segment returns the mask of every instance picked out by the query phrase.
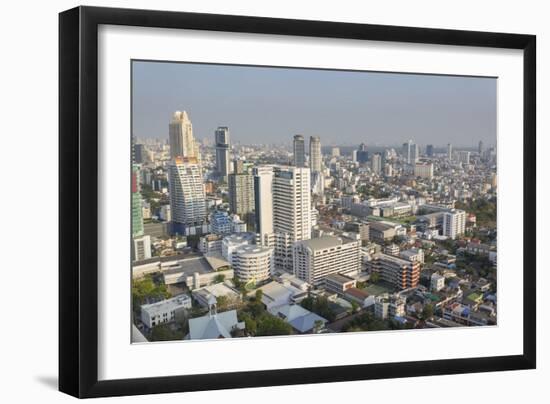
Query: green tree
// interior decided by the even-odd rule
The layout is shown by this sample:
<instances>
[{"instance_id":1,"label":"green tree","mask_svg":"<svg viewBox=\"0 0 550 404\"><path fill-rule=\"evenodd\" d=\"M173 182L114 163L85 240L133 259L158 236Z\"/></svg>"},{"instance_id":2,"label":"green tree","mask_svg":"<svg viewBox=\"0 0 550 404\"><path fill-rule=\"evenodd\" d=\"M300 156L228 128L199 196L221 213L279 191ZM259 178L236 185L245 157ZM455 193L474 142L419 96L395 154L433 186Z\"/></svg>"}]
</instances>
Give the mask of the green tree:
<instances>
[{"instance_id":1,"label":"green tree","mask_svg":"<svg viewBox=\"0 0 550 404\"><path fill-rule=\"evenodd\" d=\"M380 280L380 276L378 272L372 272L370 275L370 279L369 277L370 282L375 284L379 282Z\"/></svg>"},{"instance_id":2,"label":"green tree","mask_svg":"<svg viewBox=\"0 0 550 404\"><path fill-rule=\"evenodd\" d=\"M256 301L261 302L263 295L263 290L261 289L257 289L255 293L255 295Z\"/></svg>"},{"instance_id":3,"label":"green tree","mask_svg":"<svg viewBox=\"0 0 550 404\"><path fill-rule=\"evenodd\" d=\"M425 304L421 313L421 318L424 320L428 320L433 316L434 312L434 310L433 305L429 304Z\"/></svg>"},{"instance_id":4,"label":"green tree","mask_svg":"<svg viewBox=\"0 0 550 404\"><path fill-rule=\"evenodd\" d=\"M257 331L256 335L259 336L285 335L290 335L292 332L292 327L287 323L283 320L277 317L268 314L264 314L259 320L257 327Z\"/></svg>"},{"instance_id":5,"label":"green tree","mask_svg":"<svg viewBox=\"0 0 550 404\"><path fill-rule=\"evenodd\" d=\"M160 325L153 328L151 334L151 341L167 341L178 340L183 339L184 335L180 332L172 330L169 325Z\"/></svg>"}]
</instances>

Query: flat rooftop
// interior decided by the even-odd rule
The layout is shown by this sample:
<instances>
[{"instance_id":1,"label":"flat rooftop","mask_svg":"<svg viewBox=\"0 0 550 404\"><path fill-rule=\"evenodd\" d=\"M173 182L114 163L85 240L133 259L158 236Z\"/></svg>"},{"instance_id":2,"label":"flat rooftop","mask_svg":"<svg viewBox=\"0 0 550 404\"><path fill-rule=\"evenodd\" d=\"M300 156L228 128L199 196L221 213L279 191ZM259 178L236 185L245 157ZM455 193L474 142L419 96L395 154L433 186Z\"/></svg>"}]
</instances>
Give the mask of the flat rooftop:
<instances>
[{"instance_id":1,"label":"flat rooftop","mask_svg":"<svg viewBox=\"0 0 550 404\"><path fill-rule=\"evenodd\" d=\"M330 274L325 277L327 279L333 280L333 281L341 283L345 283L349 282L354 281L354 279L344 275L337 273L332 273L334 274Z\"/></svg>"},{"instance_id":2,"label":"flat rooftop","mask_svg":"<svg viewBox=\"0 0 550 404\"><path fill-rule=\"evenodd\" d=\"M202 256L195 256L195 257L178 260L178 265L169 269L161 271L165 274L183 273L190 276L197 272L200 274L204 274L206 273L213 272L213 269L206 258Z\"/></svg>"},{"instance_id":3,"label":"flat rooftop","mask_svg":"<svg viewBox=\"0 0 550 404\"><path fill-rule=\"evenodd\" d=\"M344 237L338 237L332 236L326 235L328 236L323 236L318 238L314 238L309 240L300 241L299 243L304 245L314 251L323 250L333 248L350 242L357 241Z\"/></svg>"}]
</instances>

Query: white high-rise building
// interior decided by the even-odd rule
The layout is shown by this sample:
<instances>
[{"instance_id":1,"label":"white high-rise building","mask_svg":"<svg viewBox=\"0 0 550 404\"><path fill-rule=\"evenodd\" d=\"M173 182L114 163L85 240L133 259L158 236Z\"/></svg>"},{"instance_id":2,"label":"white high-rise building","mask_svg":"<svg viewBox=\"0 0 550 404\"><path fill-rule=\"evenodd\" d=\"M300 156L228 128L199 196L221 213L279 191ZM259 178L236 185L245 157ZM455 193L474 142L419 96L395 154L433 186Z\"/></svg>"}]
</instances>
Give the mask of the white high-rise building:
<instances>
[{"instance_id":1,"label":"white high-rise building","mask_svg":"<svg viewBox=\"0 0 550 404\"><path fill-rule=\"evenodd\" d=\"M274 178L273 166L258 166L253 169L254 183L254 196L255 210L256 232L262 236L264 235L273 233L273 176Z\"/></svg>"},{"instance_id":2,"label":"white high-rise building","mask_svg":"<svg viewBox=\"0 0 550 404\"><path fill-rule=\"evenodd\" d=\"M311 235L311 207L310 184L310 172L309 168L289 167L287 168L275 169L273 183L273 222L274 232L289 234L292 241L297 241L310 239Z\"/></svg>"},{"instance_id":3,"label":"white high-rise building","mask_svg":"<svg viewBox=\"0 0 550 404\"><path fill-rule=\"evenodd\" d=\"M419 148L417 144L411 144L411 150L410 164L414 164L418 161L419 157Z\"/></svg>"},{"instance_id":4,"label":"white high-rise building","mask_svg":"<svg viewBox=\"0 0 550 404\"><path fill-rule=\"evenodd\" d=\"M447 146L447 157L449 161L452 161L453 153L452 155L453 151L452 145L450 142Z\"/></svg>"},{"instance_id":5,"label":"white high-rise building","mask_svg":"<svg viewBox=\"0 0 550 404\"><path fill-rule=\"evenodd\" d=\"M262 238L275 244L263 243L275 247L275 262L277 267L292 272L292 244L297 241L311 239L311 204L310 181L310 168L288 167L286 168L276 168L274 173L273 184L273 225L274 237L265 236Z\"/></svg>"},{"instance_id":6,"label":"white high-rise building","mask_svg":"<svg viewBox=\"0 0 550 404\"><path fill-rule=\"evenodd\" d=\"M443 224L442 228L444 236L454 239L459 235L464 234L465 228L466 216L466 212L463 210L456 209L452 209L443 213Z\"/></svg>"},{"instance_id":7,"label":"white high-rise building","mask_svg":"<svg viewBox=\"0 0 550 404\"><path fill-rule=\"evenodd\" d=\"M414 169L414 176L423 178L430 179L433 177L433 163L416 163Z\"/></svg>"},{"instance_id":8,"label":"white high-rise building","mask_svg":"<svg viewBox=\"0 0 550 404\"><path fill-rule=\"evenodd\" d=\"M456 154L459 162L463 164L470 164L470 157L471 153L468 151L457 151Z\"/></svg>"},{"instance_id":9,"label":"white high-rise building","mask_svg":"<svg viewBox=\"0 0 550 404\"><path fill-rule=\"evenodd\" d=\"M256 283L267 280L273 272L274 267L273 248L256 245L245 245L236 249L232 254L231 263L236 277L242 282L247 283L252 281Z\"/></svg>"},{"instance_id":10,"label":"white high-rise building","mask_svg":"<svg viewBox=\"0 0 550 404\"><path fill-rule=\"evenodd\" d=\"M294 274L299 278L315 286L323 285L325 276L335 273L350 273L359 271L361 267L361 253L360 255L361 242L359 238L354 240L350 239L331 236L324 236L322 237L298 242L294 244L293 251L293 262Z\"/></svg>"},{"instance_id":11,"label":"white high-rise building","mask_svg":"<svg viewBox=\"0 0 550 404\"><path fill-rule=\"evenodd\" d=\"M229 154L230 150L230 136L229 131L227 127L218 127L215 132L216 156L216 170L220 176L226 179L229 173L230 169L230 158Z\"/></svg>"},{"instance_id":12,"label":"white high-rise building","mask_svg":"<svg viewBox=\"0 0 550 404\"><path fill-rule=\"evenodd\" d=\"M310 169L312 173L321 172L322 160L321 145L319 136L310 136L309 151L310 165Z\"/></svg>"},{"instance_id":13,"label":"white high-rise building","mask_svg":"<svg viewBox=\"0 0 550 404\"><path fill-rule=\"evenodd\" d=\"M188 158L178 157L173 159L168 168L171 219L177 228L182 228L195 226L203 224L207 218L206 203L206 197L201 167L196 158Z\"/></svg>"},{"instance_id":14,"label":"white high-rise building","mask_svg":"<svg viewBox=\"0 0 550 404\"><path fill-rule=\"evenodd\" d=\"M176 111L169 125L169 132L170 154L171 158L181 157L194 158L200 161L200 154L198 144L194 138L192 124L186 111Z\"/></svg>"},{"instance_id":15,"label":"white high-rise building","mask_svg":"<svg viewBox=\"0 0 550 404\"><path fill-rule=\"evenodd\" d=\"M380 153L376 153L372 156L371 161L371 168L373 173L378 174L381 172L382 168L382 157Z\"/></svg>"},{"instance_id":16,"label":"white high-rise building","mask_svg":"<svg viewBox=\"0 0 550 404\"><path fill-rule=\"evenodd\" d=\"M305 141L303 135L295 135L293 142L293 155L294 153L293 165L297 167L305 167Z\"/></svg>"}]
</instances>

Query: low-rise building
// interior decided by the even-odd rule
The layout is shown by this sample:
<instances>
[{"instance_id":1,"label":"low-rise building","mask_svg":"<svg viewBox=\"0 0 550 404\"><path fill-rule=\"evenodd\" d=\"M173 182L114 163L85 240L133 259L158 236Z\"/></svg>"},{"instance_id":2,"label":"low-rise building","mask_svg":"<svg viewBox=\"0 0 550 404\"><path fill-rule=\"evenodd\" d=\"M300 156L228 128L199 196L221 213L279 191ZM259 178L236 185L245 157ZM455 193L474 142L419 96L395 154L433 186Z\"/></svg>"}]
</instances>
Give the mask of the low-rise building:
<instances>
[{"instance_id":1,"label":"low-rise building","mask_svg":"<svg viewBox=\"0 0 550 404\"><path fill-rule=\"evenodd\" d=\"M141 308L141 321L149 328L162 324L171 322L175 320L177 312L184 309L190 309L192 306L191 298L187 295L180 295L175 297L150 304L142 305Z\"/></svg>"},{"instance_id":2,"label":"low-rise building","mask_svg":"<svg viewBox=\"0 0 550 404\"><path fill-rule=\"evenodd\" d=\"M344 294L348 289L356 287L356 280L347 276L338 273L334 273L326 276L324 285L327 290L337 293L340 295Z\"/></svg>"},{"instance_id":3,"label":"low-rise building","mask_svg":"<svg viewBox=\"0 0 550 404\"><path fill-rule=\"evenodd\" d=\"M430 282L430 289L433 291L439 291L445 287L445 277L436 272L431 275Z\"/></svg>"},{"instance_id":4,"label":"low-rise building","mask_svg":"<svg viewBox=\"0 0 550 404\"><path fill-rule=\"evenodd\" d=\"M285 305L271 308L269 311L272 315L279 317L291 325L294 330L301 334L310 333L316 333L320 331L324 328L328 321L324 318L296 304L289 305Z\"/></svg>"}]
</instances>

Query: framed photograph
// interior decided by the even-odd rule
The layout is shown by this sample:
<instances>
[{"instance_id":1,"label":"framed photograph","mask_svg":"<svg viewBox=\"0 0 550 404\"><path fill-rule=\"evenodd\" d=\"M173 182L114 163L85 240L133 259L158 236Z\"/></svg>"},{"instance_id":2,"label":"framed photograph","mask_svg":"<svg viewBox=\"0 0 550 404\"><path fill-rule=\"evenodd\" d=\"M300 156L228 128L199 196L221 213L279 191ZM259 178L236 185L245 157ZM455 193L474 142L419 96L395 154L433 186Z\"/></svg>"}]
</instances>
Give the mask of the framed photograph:
<instances>
[{"instance_id":1,"label":"framed photograph","mask_svg":"<svg viewBox=\"0 0 550 404\"><path fill-rule=\"evenodd\" d=\"M79 7L59 14L60 267L59 390L79 398L480 372L536 368L535 209L535 36L529 35L157 11Z\"/></svg>"}]
</instances>

